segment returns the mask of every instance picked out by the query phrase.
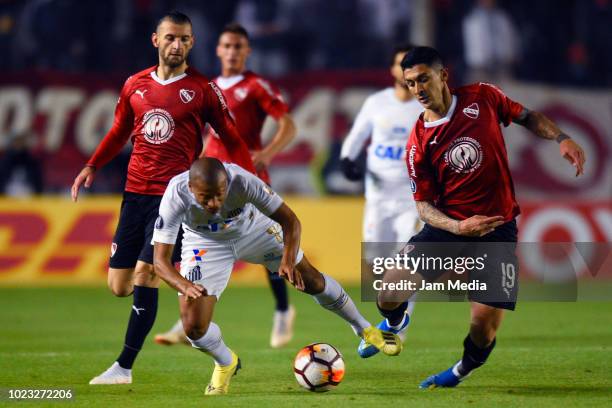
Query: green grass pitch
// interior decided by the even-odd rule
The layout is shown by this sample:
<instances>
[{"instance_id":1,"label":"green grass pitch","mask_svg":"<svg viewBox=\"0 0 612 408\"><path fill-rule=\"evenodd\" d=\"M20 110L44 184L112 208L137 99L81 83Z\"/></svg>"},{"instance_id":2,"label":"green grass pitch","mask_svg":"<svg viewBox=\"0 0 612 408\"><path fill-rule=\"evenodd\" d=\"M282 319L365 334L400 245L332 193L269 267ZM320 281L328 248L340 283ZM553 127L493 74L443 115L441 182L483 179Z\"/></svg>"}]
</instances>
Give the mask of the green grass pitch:
<instances>
[{"instance_id":1,"label":"green grass pitch","mask_svg":"<svg viewBox=\"0 0 612 408\"><path fill-rule=\"evenodd\" d=\"M220 326L227 344L237 352L243 361L243 368L234 379L228 396L205 398L203 391L212 371L212 361L207 355L185 346L164 347L153 344L151 335L134 367L133 384L116 386L89 386L88 381L109 366L119 354L132 298L118 299L102 288L0 289L0 387L6 396L6 388L73 388L76 398L67 406L106 407L232 406L267 407L303 406L316 407L367 406L432 406L507 407L612 406L612 303L519 303L516 313L508 313L498 337L498 344L488 363L455 389L418 390L417 385L427 376L446 368L460 357L462 341L467 331L468 308L466 303L421 303L417 305L403 353L397 357L378 356L364 361L356 355L357 339L340 319L316 305L309 296L291 291L291 298L297 309L296 337L286 349L273 350L268 347L273 302L267 288L228 288L217 306L215 320ZM347 369L344 381L336 390L323 394L310 393L298 387L292 372L292 359L301 346L317 341L331 343L343 353ZM165 288L160 294L160 307L153 333L167 329L177 317L178 306L175 293ZM375 323L379 320L374 303L361 303L361 311ZM61 406L58 402L25 402L26 405ZM359 298L358 290L351 290L352 297ZM0 405L21 404L4 400Z\"/></svg>"}]
</instances>

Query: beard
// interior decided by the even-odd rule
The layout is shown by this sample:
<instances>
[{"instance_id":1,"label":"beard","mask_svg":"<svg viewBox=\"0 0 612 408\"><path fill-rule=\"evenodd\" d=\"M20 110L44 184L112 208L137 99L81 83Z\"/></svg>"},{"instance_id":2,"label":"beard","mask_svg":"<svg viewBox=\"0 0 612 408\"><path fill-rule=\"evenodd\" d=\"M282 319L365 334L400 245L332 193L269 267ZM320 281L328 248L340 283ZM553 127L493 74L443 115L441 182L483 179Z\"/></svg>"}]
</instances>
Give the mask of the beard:
<instances>
[{"instance_id":1,"label":"beard","mask_svg":"<svg viewBox=\"0 0 612 408\"><path fill-rule=\"evenodd\" d=\"M162 60L164 64L171 68L176 68L182 65L185 61L185 57L181 56L169 55L171 56L163 57L162 55Z\"/></svg>"}]
</instances>

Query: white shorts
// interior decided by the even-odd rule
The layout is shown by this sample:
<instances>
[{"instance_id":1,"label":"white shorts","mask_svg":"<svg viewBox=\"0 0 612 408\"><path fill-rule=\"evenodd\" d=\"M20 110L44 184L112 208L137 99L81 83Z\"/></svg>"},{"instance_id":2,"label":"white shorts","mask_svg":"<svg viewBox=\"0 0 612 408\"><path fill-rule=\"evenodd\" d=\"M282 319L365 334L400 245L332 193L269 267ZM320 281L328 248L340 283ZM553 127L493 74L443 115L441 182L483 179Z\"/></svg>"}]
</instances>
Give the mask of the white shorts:
<instances>
[{"instance_id":1,"label":"white shorts","mask_svg":"<svg viewBox=\"0 0 612 408\"><path fill-rule=\"evenodd\" d=\"M377 200L366 200L364 212L363 229L363 240L367 243L394 243L405 244L410 238L421 230L423 224L415 207L411 206L397 200L390 199L385 201ZM380 256L374 254L376 245L368 244L364 255L366 259L370 259L374 256Z\"/></svg>"},{"instance_id":2,"label":"white shorts","mask_svg":"<svg viewBox=\"0 0 612 408\"><path fill-rule=\"evenodd\" d=\"M256 211L255 220L246 232L238 239L223 241L214 241L203 238L195 238L183 239L182 246L182 256L180 272L183 277L204 287L209 295L215 295L218 299L227 286L235 262L239 260L251 263L264 265L269 271L278 272L284 247L282 230L280 225ZM303 251L299 249L296 260L296 265L303 259Z\"/></svg>"}]
</instances>

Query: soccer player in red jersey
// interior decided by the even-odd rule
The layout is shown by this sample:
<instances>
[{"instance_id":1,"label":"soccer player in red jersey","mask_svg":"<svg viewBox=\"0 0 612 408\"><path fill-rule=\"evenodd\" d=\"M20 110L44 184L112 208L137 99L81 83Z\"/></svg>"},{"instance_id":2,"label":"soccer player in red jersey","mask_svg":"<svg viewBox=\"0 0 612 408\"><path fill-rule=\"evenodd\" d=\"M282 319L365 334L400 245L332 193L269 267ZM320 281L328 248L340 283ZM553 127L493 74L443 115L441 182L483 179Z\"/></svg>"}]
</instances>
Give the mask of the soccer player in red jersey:
<instances>
[{"instance_id":1,"label":"soccer player in red jersey","mask_svg":"<svg viewBox=\"0 0 612 408\"><path fill-rule=\"evenodd\" d=\"M202 136L207 122L215 129L235 161L255 173L249 151L239 135L221 92L215 84L187 65L187 57L194 43L191 22L183 13L172 12L161 18L152 37L152 44L158 49L159 63L128 78L120 94L112 127L76 179L72 187L72 198L76 202L80 186L90 187L97 171L116 156L130 138L133 144L120 216L112 245L108 274L108 284L114 295L124 297L133 294L132 310L126 333L124 347L116 362L105 372L91 380L90 384L111 384L132 383L131 368L155 320L157 310L159 279L154 273L152 235L162 197L170 179L190 168L191 163L200 156L203 147ZM177 260L180 253L177 249Z\"/></svg>"},{"instance_id":2,"label":"soccer player in red jersey","mask_svg":"<svg viewBox=\"0 0 612 408\"><path fill-rule=\"evenodd\" d=\"M446 243L470 243L462 246L462 251L485 248L489 256L484 262L484 272L490 286L486 291L469 290L471 320L462 358L447 370L430 377L421 383L421 388L440 387L454 387L475 369L484 364L496 344L496 333L502 321L505 309L514 310L516 302L518 264L515 253L517 230L515 218L520 211L516 200L500 123L506 126L513 122L525 127L541 138L558 141L561 155L576 168L576 177L583 174L585 156L581 147L562 131L549 118L510 99L498 88L491 84L479 83L452 89L448 85L448 72L436 50L429 47L417 47L405 55L401 65L408 88L425 109L416 124L408 141L406 160L414 197L420 217L426 224L422 231L411 239L403 252L420 256L423 250L427 256L445 256L450 255L432 247L443 248ZM397 302L389 291L380 291L378 303L381 313L393 327L401 322L407 304ZM434 281L446 271L420 271L414 271L419 280ZM423 243L437 243L428 246Z\"/></svg>"},{"instance_id":3,"label":"soccer player in red jersey","mask_svg":"<svg viewBox=\"0 0 612 408\"><path fill-rule=\"evenodd\" d=\"M289 113L289 107L284 101L277 88L258 75L246 69L246 62L250 52L248 32L240 25L233 23L227 25L220 34L217 49L217 55L221 63L222 74L213 80L222 91L240 134L251 152L253 161L260 179L270 185L270 180L267 168L274 157L278 153L292 141L296 132L294 123ZM276 308L270 342L271 347L276 348L286 345L292 339L295 311L288 303L288 296L285 280L280 277L276 271L268 271L269 282L276 300ZM205 149L205 155L227 162L234 162L230 149L215 132L210 132ZM180 321L170 331L154 336L157 343L170 345L181 342L185 337ZM278 126L275 134L267 145L263 145L261 135L262 127L267 116L271 116L276 121Z\"/></svg>"}]
</instances>

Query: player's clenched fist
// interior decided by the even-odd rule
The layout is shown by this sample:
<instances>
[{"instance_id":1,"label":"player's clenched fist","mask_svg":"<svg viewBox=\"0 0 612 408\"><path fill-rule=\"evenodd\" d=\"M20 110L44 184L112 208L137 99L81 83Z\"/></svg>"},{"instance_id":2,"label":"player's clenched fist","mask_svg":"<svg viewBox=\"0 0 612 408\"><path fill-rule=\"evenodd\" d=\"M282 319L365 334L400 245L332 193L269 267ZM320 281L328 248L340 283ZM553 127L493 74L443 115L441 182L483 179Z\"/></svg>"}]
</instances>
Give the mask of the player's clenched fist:
<instances>
[{"instance_id":1,"label":"player's clenched fist","mask_svg":"<svg viewBox=\"0 0 612 408\"><path fill-rule=\"evenodd\" d=\"M494 231L494 229L503 224L505 219L501 216L494 216L490 217L482 215L474 215L474 216L458 222L457 235L479 237Z\"/></svg>"}]
</instances>

